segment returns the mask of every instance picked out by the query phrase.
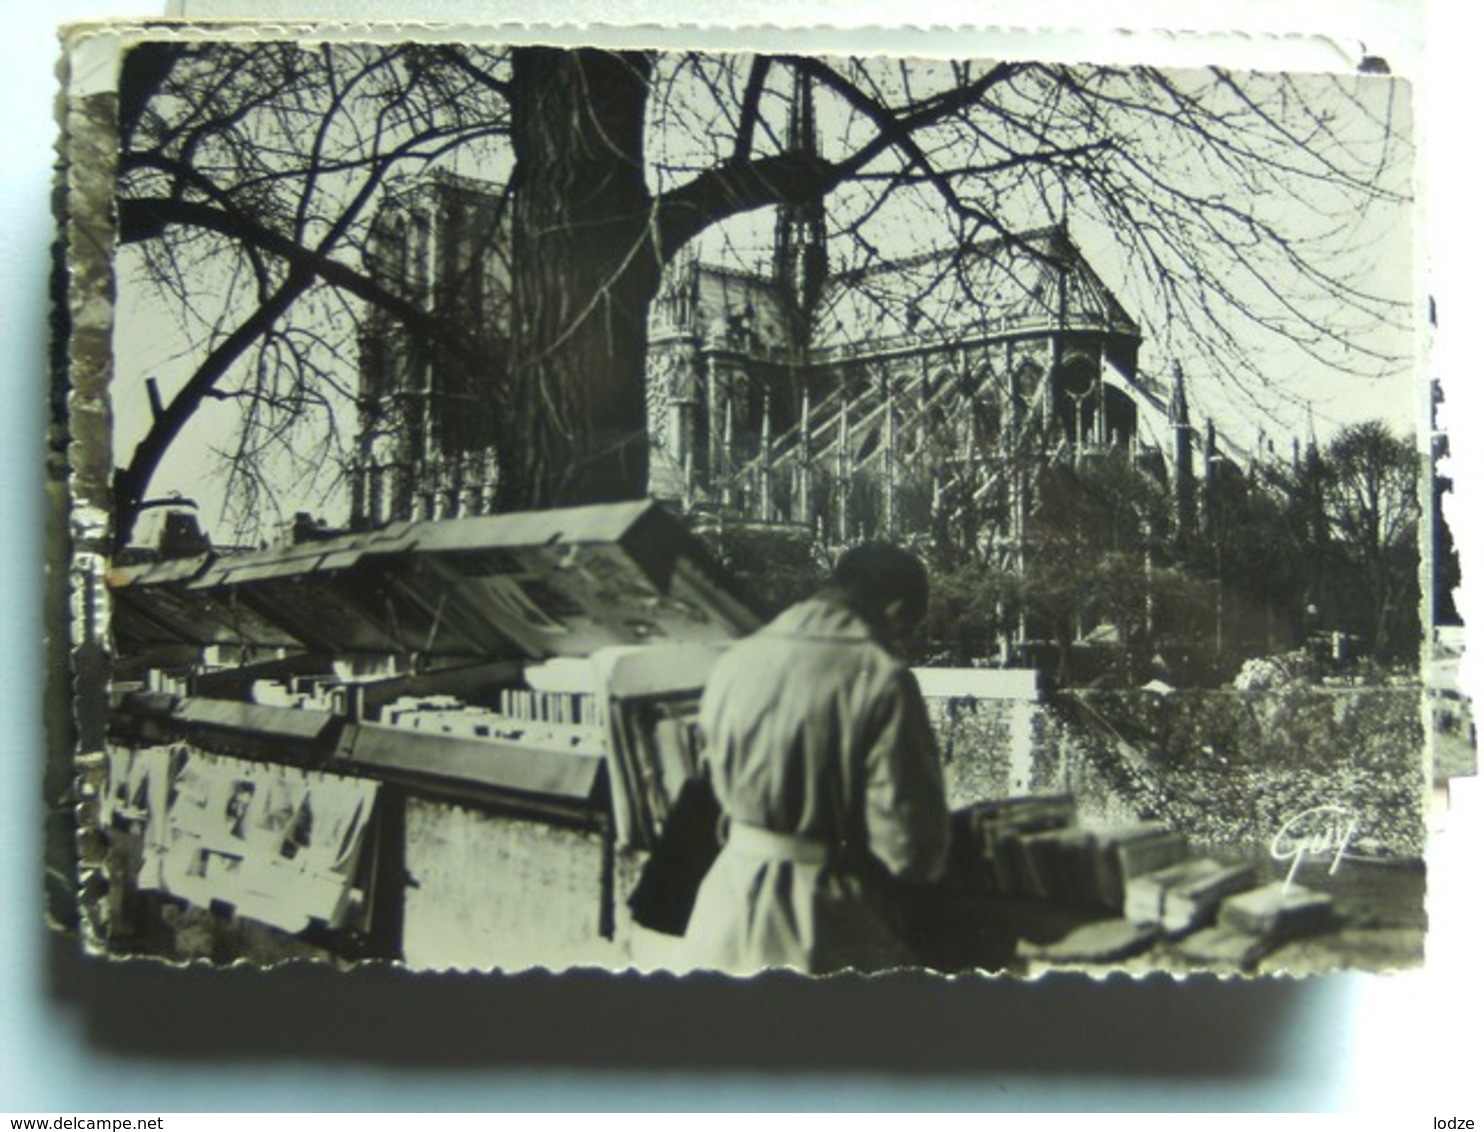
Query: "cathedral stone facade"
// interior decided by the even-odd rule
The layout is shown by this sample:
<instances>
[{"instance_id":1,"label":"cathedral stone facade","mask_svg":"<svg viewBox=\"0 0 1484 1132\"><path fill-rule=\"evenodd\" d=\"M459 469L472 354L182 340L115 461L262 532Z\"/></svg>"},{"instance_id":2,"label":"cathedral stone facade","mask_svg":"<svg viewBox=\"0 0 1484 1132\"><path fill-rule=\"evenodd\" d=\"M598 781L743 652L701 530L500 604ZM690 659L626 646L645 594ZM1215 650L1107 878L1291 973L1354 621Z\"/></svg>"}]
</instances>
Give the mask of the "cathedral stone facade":
<instances>
[{"instance_id":1,"label":"cathedral stone facade","mask_svg":"<svg viewBox=\"0 0 1484 1132\"><path fill-rule=\"evenodd\" d=\"M779 208L770 269L748 272L683 253L669 267L650 311L647 373L651 492L707 534L756 539L820 563L840 547L873 538L914 544L939 562L976 563L1000 577L994 648L1006 657L1017 641L1083 638L1108 627L1110 609L1083 610L1074 626L1053 626L1002 579L1047 577L1085 566L1108 551L1156 567L1155 557L1207 537L1213 487L1246 478L1212 424L1193 429L1181 373L1155 379L1139 371L1140 328L1084 256L1064 223L847 271L833 270L818 202ZM438 175L395 193L379 213L367 261L372 277L437 320L458 320L464 351L425 346L380 310L371 313L362 343L359 441L353 493L353 525L487 513L493 508L498 474L489 382L500 382L510 326L508 194L464 179ZM1156 485L1160 503L1139 515L1104 485L1105 515L1087 508L1083 484L1102 475L1107 483ZM1153 633L1154 602L1129 595L1128 609L1144 606L1145 630Z\"/></svg>"},{"instance_id":2,"label":"cathedral stone facade","mask_svg":"<svg viewBox=\"0 0 1484 1132\"><path fill-rule=\"evenodd\" d=\"M772 275L745 273L689 259L674 266L650 316L651 491L687 510L710 511L754 522L803 525L832 547L868 538L913 536L974 511L1001 517L982 537L1008 553L1031 502L1033 473L1048 463L1115 459L1137 462L1162 476L1193 473L1191 426L1178 380L1164 396L1138 374L1139 329L1061 226L820 278L812 297L801 294L783 256Z\"/></svg>"},{"instance_id":3,"label":"cathedral stone facade","mask_svg":"<svg viewBox=\"0 0 1484 1132\"><path fill-rule=\"evenodd\" d=\"M500 377L500 360L506 355L509 330L510 285L507 197L492 186L443 172L407 184L390 194L376 215L366 255L366 270L374 281L393 295L416 306L434 324L457 326L458 334L433 335L434 345L410 333L381 306L371 306L360 342L357 443L352 478L351 525L372 526L392 520L426 519L488 513L493 508L497 471L489 389Z\"/></svg>"},{"instance_id":4,"label":"cathedral stone facade","mask_svg":"<svg viewBox=\"0 0 1484 1132\"><path fill-rule=\"evenodd\" d=\"M1166 480L1190 481L1176 493L1194 500L1194 482L1218 443L1204 437L1207 460L1199 463L1180 376L1155 381L1138 371L1140 329L1083 256L1064 225L831 274L818 208L781 208L771 272L747 272L684 255L671 265L651 310L647 370L652 494L689 513L802 528L827 547L878 537L912 538L934 526L970 526L982 532L982 550L1014 546L1033 496L1033 473L1049 464L1118 458L1136 463ZM394 192L378 214L367 256L368 271L380 284L437 320L456 322L473 355L423 345L380 308L372 308L361 343L358 441L351 510L355 524L485 513L492 507L497 471L487 383L497 380L508 341L510 286L508 215L503 194L488 185L441 173Z\"/></svg>"}]
</instances>

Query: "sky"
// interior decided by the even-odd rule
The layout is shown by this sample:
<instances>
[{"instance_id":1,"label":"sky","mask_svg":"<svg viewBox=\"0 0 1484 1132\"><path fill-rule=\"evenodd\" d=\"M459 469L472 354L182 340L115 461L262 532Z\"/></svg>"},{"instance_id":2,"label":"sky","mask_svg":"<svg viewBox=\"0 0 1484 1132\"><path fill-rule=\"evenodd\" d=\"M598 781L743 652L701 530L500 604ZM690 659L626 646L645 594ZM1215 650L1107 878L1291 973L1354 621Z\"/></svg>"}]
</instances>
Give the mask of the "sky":
<instances>
[{"instance_id":1,"label":"sky","mask_svg":"<svg viewBox=\"0 0 1484 1132\"><path fill-rule=\"evenodd\" d=\"M1192 194L1210 196L1242 215L1255 214L1319 248L1314 260L1346 285L1404 306L1385 322L1346 311L1328 295L1305 294L1281 275L1228 280L1236 299L1262 317L1247 319L1212 301L1261 372L1235 380L1201 359L1184 327L1168 328L1168 298L1151 283L1150 257L1102 199L1075 179L1046 188L1027 177L1019 188L995 182L993 198L1007 226L1021 232L1065 220L1085 257L1145 331L1140 368L1154 382L1168 382L1174 361L1181 360L1195 413L1214 417L1231 440L1246 445L1257 435L1326 439L1345 424L1372 418L1385 419L1399 434L1416 429L1419 405L1414 317L1419 289L1415 254L1416 212L1412 202L1377 200L1362 210L1321 176L1304 178L1288 200L1270 183L1240 181L1205 153L1210 147L1188 146L1153 137L1146 129L1132 136L1134 145L1167 162ZM1310 101L1338 143L1350 144L1374 161L1376 182L1384 190L1410 195L1413 176L1410 84L1374 76L1346 80L1322 75L1238 77L1235 81L1260 98ZM950 243L942 202L928 191L880 212L881 222L868 229L870 243L886 260ZM703 257L722 262L735 259L765 271L772 244L772 213L739 216L700 238ZM1287 297L1347 343L1319 362L1281 332L1272 332ZM856 266L859 250L836 234L831 253L837 267ZM1369 118L1391 120L1393 141L1384 151L1372 144ZM1165 74L1185 90L1210 81L1201 71L1175 70ZM815 94L822 134L838 119L838 105ZM1393 355L1397 362L1383 367L1364 356L1367 349ZM1184 282L1185 294L1207 290L1198 274ZM1270 280L1295 291L1274 297L1263 290ZM1157 248L1178 269L1180 249ZM1141 129L1146 124L1134 119L1109 128ZM1230 113L1235 97L1213 103L1218 110ZM1299 166L1303 161L1283 152L1278 159ZM1195 245L1204 234L1197 229L1185 239ZM839 209L846 219L856 212L847 204Z\"/></svg>"},{"instance_id":2,"label":"sky","mask_svg":"<svg viewBox=\"0 0 1484 1132\"><path fill-rule=\"evenodd\" d=\"M1108 225L1106 206L1075 187L1059 194L1027 179L993 186L995 207L1007 225L1020 230L1043 226L1064 208L1074 240L1146 332L1140 367L1153 382L1167 382L1175 359L1182 361L1195 414L1215 418L1224 435L1244 449L1262 434L1284 455L1293 437L1326 439L1345 423L1379 416L1401 434L1416 427L1423 384L1414 365L1415 341L1404 314L1400 327L1354 325L1354 342L1402 357L1385 375L1364 377L1342 370L1343 354L1318 363L1280 334L1269 333L1263 321L1230 320L1238 347L1231 353L1251 360L1257 375L1234 380L1184 348L1181 326L1167 332L1169 295L1158 292L1161 277L1142 267L1127 226L1121 232ZM1418 291L1413 255L1414 215L1406 203L1345 215L1347 200L1318 186L1313 199L1279 203L1251 195L1253 186L1223 183L1201 153L1175 150L1167 158L1201 194L1217 193L1234 211L1292 218L1300 235L1325 231L1336 251L1323 253L1348 285L1403 301ZM142 278L136 254L127 248L117 255L119 285L115 347L115 461L122 462L149 425L143 378L155 376L168 399L201 357L200 330L187 330ZM163 464L150 487L154 499L178 494L199 502L204 525L222 530L224 464L219 452L232 446L239 402L213 401L204 406ZM899 194L862 230L883 259L950 243L954 237L936 197L920 189ZM259 515L267 538L298 509L308 510L333 524L344 521L348 500L333 460L319 460L310 476L282 460L269 471L281 490ZM691 91L674 101L683 108L664 131L652 130L650 159L675 172L650 174L661 189L716 156L715 145L696 129L712 108L694 78ZM1360 86L1355 105L1339 104L1331 112L1337 137L1359 131L1363 115L1382 107L1395 117L1397 144L1384 174L1394 187L1411 188L1409 104L1407 84L1376 81ZM702 258L738 266L761 266L772 244L773 214L764 210L720 224L696 241ZM827 152L859 134L859 124L827 97L817 96L820 133ZM198 267L197 307L209 314L213 295L223 290L227 279L219 259ZM1258 308L1277 310L1261 291L1264 279L1228 280L1234 295ZM466 175L504 178L509 166L486 160L455 159L450 164ZM1221 311L1216 289L1186 282L1178 289L1182 298ZM832 201L832 226L837 228L864 206L847 191ZM835 267L858 261L860 245L836 233L831 246ZM1295 294L1295 302L1318 322L1340 315L1329 303ZM354 357L347 338L341 349L342 384L354 384ZM332 396L342 422L354 419L349 399ZM777 135L784 94L775 90L770 103ZM1302 76L1295 81L1301 94L1310 90ZM1315 77L1315 92L1331 81ZM1173 81L1196 82L1193 72Z\"/></svg>"}]
</instances>

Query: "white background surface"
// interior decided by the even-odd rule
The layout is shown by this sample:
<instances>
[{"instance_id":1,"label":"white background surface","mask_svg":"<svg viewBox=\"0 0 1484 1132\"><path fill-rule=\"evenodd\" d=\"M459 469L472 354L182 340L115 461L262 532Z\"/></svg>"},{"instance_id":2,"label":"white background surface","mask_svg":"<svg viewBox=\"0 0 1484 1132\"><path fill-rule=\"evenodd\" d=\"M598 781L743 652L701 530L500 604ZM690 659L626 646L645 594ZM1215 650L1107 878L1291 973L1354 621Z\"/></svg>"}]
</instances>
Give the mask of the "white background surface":
<instances>
[{"instance_id":1,"label":"white background surface","mask_svg":"<svg viewBox=\"0 0 1484 1132\"><path fill-rule=\"evenodd\" d=\"M0 1111L149 1113L205 1110L635 1108L1352 1109L1398 1128L1430 1128L1432 1116L1483 1116L1481 1083L1480 806L1473 782L1457 787L1449 831L1437 841L1430 876L1433 921L1427 970L1388 977L1342 976L1306 983L1242 984L1059 980L1032 986L905 977L812 984L780 977L749 984L628 978L427 979L383 971L204 972L84 960L40 927L41 476L45 386L44 349L55 22L97 15L140 14L144 6L101 0L23 6L10 0L0 41L6 144L0 152L0 530L0 691L6 724L0 743ZM1445 376L1461 488L1451 514L1469 578L1484 568L1484 449L1471 330L1479 320L1475 27L1451 14L1419 58L1414 4L1354 0L1347 4L1097 4L1099 21L1210 28L1233 24L1337 29L1417 77L1435 160L1428 182L1441 339L1433 370ZM1074 6L914 3L920 22L1078 23ZM695 2L667 6L691 19L756 12L801 24L822 22L827 5ZM842 8L856 21L901 19L902 4L877 0ZM583 2L560 11L596 19L666 9ZM1484 624L1484 585L1464 593L1464 617ZM532 9L513 4L462 4L464 11L500 16ZM1464 680L1478 698L1480 663L1472 663ZM1151 50L1174 50L1160 35L1143 36Z\"/></svg>"}]
</instances>

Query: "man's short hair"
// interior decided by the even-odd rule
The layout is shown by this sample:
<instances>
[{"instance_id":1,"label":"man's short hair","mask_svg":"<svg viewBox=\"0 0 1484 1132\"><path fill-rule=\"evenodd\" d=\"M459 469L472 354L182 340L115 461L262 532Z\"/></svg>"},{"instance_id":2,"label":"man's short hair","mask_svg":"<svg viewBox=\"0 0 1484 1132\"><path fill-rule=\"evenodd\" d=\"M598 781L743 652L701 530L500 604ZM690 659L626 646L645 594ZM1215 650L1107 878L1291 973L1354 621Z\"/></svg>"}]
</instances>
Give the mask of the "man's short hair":
<instances>
[{"instance_id":1,"label":"man's short hair","mask_svg":"<svg viewBox=\"0 0 1484 1132\"><path fill-rule=\"evenodd\" d=\"M926 613L929 589L928 575L925 567L917 556L899 546L882 542L868 542L855 547L842 554L836 562L830 580L831 586L849 597L867 614L878 614L894 601L902 601L905 614L910 621L920 621Z\"/></svg>"}]
</instances>

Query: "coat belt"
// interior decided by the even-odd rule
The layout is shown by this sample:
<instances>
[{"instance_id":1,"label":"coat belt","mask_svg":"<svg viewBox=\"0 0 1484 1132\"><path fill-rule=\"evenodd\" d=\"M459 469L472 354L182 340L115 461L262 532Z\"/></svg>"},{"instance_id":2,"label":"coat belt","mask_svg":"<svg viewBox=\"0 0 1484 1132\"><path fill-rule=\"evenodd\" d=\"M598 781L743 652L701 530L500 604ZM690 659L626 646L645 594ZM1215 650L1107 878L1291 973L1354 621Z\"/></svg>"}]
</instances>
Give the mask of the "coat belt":
<instances>
[{"instance_id":1,"label":"coat belt","mask_svg":"<svg viewBox=\"0 0 1484 1132\"><path fill-rule=\"evenodd\" d=\"M733 820L729 822L726 846L748 855L812 866L823 866L836 856L830 845L822 841L794 834L786 834Z\"/></svg>"}]
</instances>

